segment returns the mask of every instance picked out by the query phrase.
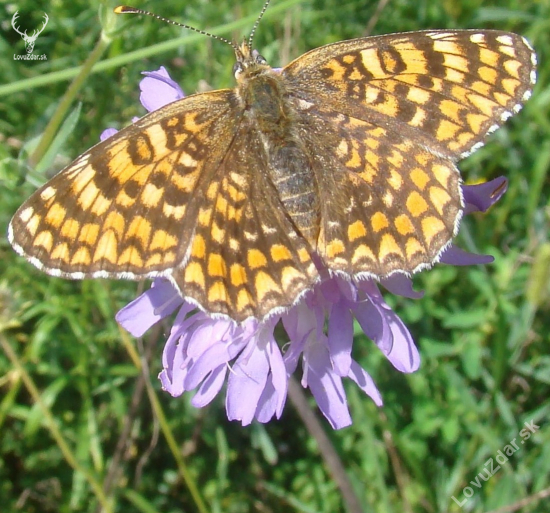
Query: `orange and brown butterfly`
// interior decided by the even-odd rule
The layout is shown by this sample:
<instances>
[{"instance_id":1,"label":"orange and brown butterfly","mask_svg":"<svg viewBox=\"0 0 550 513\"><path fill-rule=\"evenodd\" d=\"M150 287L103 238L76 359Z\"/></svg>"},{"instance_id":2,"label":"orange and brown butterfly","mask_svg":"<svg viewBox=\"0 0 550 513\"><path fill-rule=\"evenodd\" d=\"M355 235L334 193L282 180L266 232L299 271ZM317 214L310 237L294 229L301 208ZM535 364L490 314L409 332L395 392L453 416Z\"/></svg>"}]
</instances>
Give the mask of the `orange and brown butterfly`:
<instances>
[{"instance_id":1,"label":"orange and brown butterfly","mask_svg":"<svg viewBox=\"0 0 550 513\"><path fill-rule=\"evenodd\" d=\"M310 51L277 71L252 47L252 37L236 46L235 88L192 95L158 109L84 153L31 196L15 214L9 227L9 239L15 250L44 272L67 278L169 278L183 296L211 314L222 314L235 320L262 319L293 304L319 281L323 269L353 279L387 277L394 273L411 274L435 264L456 234L464 207L457 161L481 146L486 137L519 110L530 95L535 79L535 54L527 41L517 34L491 30L432 30L362 38L334 43ZM117 12L135 12L132 8L119 7Z\"/></svg>"}]
</instances>

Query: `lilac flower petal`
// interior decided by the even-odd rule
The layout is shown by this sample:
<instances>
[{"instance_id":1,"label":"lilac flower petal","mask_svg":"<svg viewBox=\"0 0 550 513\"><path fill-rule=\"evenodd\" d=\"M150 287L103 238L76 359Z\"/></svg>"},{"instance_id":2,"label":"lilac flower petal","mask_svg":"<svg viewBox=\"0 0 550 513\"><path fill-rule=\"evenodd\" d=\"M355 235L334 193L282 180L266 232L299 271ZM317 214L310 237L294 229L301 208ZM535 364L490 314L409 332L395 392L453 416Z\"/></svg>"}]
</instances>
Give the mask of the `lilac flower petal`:
<instances>
[{"instance_id":1,"label":"lilac flower petal","mask_svg":"<svg viewBox=\"0 0 550 513\"><path fill-rule=\"evenodd\" d=\"M474 185L463 185L462 187L465 204L465 215L477 211L486 212L492 205L498 201L507 190L508 182L505 177L499 177L488 182Z\"/></svg>"},{"instance_id":2,"label":"lilac flower petal","mask_svg":"<svg viewBox=\"0 0 550 513\"><path fill-rule=\"evenodd\" d=\"M270 368L265 348L255 347L251 354L244 358L242 353L237 359L229 375L226 400L226 407L227 415L230 420L240 420L243 426L249 425L254 418L258 403L266 384L267 378Z\"/></svg>"},{"instance_id":3,"label":"lilac flower petal","mask_svg":"<svg viewBox=\"0 0 550 513\"><path fill-rule=\"evenodd\" d=\"M491 263L494 261L494 257L490 255L480 255L468 252L452 244L451 244L441 256L440 261L442 263L458 266L478 265Z\"/></svg>"},{"instance_id":4,"label":"lilac flower petal","mask_svg":"<svg viewBox=\"0 0 550 513\"><path fill-rule=\"evenodd\" d=\"M390 353L393 342L391 332L388 324L384 316L380 312L378 308L370 300L366 300L362 303L358 303L352 310L363 331L384 353Z\"/></svg>"},{"instance_id":5,"label":"lilac flower petal","mask_svg":"<svg viewBox=\"0 0 550 513\"><path fill-rule=\"evenodd\" d=\"M342 301L337 302L339 303L334 304L329 316L328 329L328 345L331 359L334 369L339 376L347 376L351 365L351 353L353 341L353 316L347 305Z\"/></svg>"},{"instance_id":6,"label":"lilac flower petal","mask_svg":"<svg viewBox=\"0 0 550 513\"><path fill-rule=\"evenodd\" d=\"M381 284L390 292L393 294L412 299L421 299L424 295L424 291L416 292L412 286L412 280L406 275L399 273L395 273L390 276L381 280Z\"/></svg>"},{"instance_id":7,"label":"lilac flower petal","mask_svg":"<svg viewBox=\"0 0 550 513\"><path fill-rule=\"evenodd\" d=\"M369 374L355 361L352 361L348 377L352 379L373 401L379 407L383 405L382 397L373 380Z\"/></svg>"},{"instance_id":8,"label":"lilac flower petal","mask_svg":"<svg viewBox=\"0 0 550 513\"><path fill-rule=\"evenodd\" d=\"M304 363L306 367L302 381L303 386L307 385L310 389L321 411L334 429L339 429L350 425L351 421L344 388L340 377L336 373L332 371L328 350L322 343L316 342L307 351L307 359Z\"/></svg>"},{"instance_id":9,"label":"lilac flower petal","mask_svg":"<svg viewBox=\"0 0 550 513\"><path fill-rule=\"evenodd\" d=\"M151 288L118 312L115 317L118 323L135 337L140 337L152 326L157 322L172 313L179 306L183 303L183 300L175 290L173 286L169 281L161 279L157 279Z\"/></svg>"},{"instance_id":10,"label":"lilac flower petal","mask_svg":"<svg viewBox=\"0 0 550 513\"><path fill-rule=\"evenodd\" d=\"M218 341L206 349L195 362L189 365L189 371L185 378L184 384L185 390L191 390L197 386L206 378L208 374L221 365L227 364L231 360L226 343Z\"/></svg>"},{"instance_id":11,"label":"lilac flower petal","mask_svg":"<svg viewBox=\"0 0 550 513\"><path fill-rule=\"evenodd\" d=\"M118 132L118 130L114 128L106 128L100 135L100 141L103 141L114 135Z\"/></svg>"},{"instance_id":12,"label":"lilac flower petal","mask_svg":"<svg viewBox=\"0 0 550 513\"><path fill-rule=\"evenodd\" d=\"M161 67L158 71L150 72L143 72L145 78L140 81L140 89L141 91L140 100L145 109L149 112L154 111L164 106L185 96L179 85L171 79L165 68Z\"/></svg>"},{"instance_id":13,"label":"lilac flower petal","mask_svg":"<svg viewBox=\"0 0 550 513\"><path fill-rule=\"evenodd\" d=\"M205 406L213 400L219 392L224 384L227 373L228 365L221 365L210 373L202 383L190 403L195 407L200 408Z\"/></svg>"},{"instance_id":14,"label":"lilac flower petal","mask_svg":"<svg viewBox=\"0 0 550 513\"><path fill-rule=\"evenodd\" d=\"M408 329L394 311L388 308L386 315L392 333L393 343L392 350L385 356L399 372L410 373L418 370L420 363L420 356L417 348Z\"/></svg>"}]
</instances>

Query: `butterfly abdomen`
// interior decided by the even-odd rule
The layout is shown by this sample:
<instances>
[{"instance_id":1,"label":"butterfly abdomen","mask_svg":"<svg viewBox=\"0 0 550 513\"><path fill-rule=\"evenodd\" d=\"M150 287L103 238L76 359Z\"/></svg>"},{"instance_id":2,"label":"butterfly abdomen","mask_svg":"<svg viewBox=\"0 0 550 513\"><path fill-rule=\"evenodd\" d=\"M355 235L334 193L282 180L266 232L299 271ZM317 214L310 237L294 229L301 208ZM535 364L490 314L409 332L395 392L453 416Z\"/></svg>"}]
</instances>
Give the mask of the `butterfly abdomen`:
<instances>
[{"instance_id":1,"label":"butterfly abdomen","mask_svg":"<svg viewBox=\"0 0 550 513\"><path fill-rule=\"evenodd\" d=\"M293 108L287 98L285 87L280 75L268 68L265 72L251 79L242 94L246 101L246 107L252 130L257 130L265 152L267 165L266 173L269 180L276 189L278 197L299 233L314 246L319 230L319 220L320 212L317 187L311 161L297 133Z\"/></svg>"}]
</instances>

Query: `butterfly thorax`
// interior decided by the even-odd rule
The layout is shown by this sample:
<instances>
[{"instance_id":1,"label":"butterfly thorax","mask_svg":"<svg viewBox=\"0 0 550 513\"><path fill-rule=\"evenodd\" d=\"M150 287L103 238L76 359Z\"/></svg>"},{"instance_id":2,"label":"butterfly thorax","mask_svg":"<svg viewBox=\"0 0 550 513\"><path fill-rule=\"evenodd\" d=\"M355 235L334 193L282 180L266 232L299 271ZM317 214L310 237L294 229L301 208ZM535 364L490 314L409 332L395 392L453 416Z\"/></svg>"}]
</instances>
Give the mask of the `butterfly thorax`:
<instances>
[{"instance_id":1,"label":"butterfly thorax","mask_svg":"<svg viewBox=\"0 0 550 513\"><path fill-rule=\"evenodd\" d=\"M320 213L317 186L311 160L303 140L298 133L298 122L299 116L289 98L287 87L283 75L269 66L265 60L256 50L251 51L244 42L238 53L235 74L238 83L237 94L244 110L243 123L247 124L247 130L257 133L263 157L265 177L277 192L278 197L299 233L315 248L319 231L319 219Z\"/></svg>"}]
</instances>

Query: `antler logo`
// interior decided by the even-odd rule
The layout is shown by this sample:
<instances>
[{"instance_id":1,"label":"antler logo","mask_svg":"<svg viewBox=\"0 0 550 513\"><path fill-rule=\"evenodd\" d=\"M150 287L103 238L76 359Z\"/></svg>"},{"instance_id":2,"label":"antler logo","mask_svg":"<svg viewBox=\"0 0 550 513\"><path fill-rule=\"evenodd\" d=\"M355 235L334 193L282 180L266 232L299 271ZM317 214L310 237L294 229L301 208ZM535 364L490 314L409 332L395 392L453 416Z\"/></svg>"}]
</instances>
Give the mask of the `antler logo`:
<instances>
[{"instance_id":1,"label":"antler logo","mask_svg":"<svg viewBox=\"0 0 550 513\"><path fill-rule=\"evenodd\" d=\"M32 35L27 35L27 31L21 32L21 30L16 26L16 22L18 17L18 11L16 11L12 18L11 24L15 31L20 34L24 41L27 54L31 54L34 48L35 43L37 38L39 34L43 31L47 24L49 19L48 15L44 12L44 20L43 24L41 28L34 31Z\"/></svg>"}]
</instances>

